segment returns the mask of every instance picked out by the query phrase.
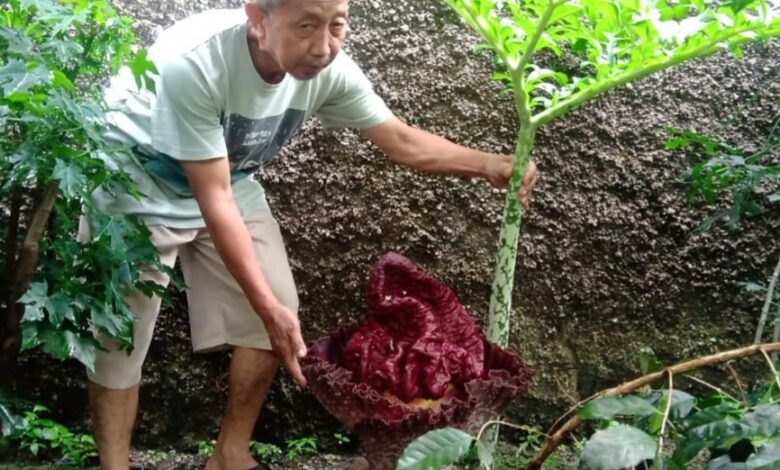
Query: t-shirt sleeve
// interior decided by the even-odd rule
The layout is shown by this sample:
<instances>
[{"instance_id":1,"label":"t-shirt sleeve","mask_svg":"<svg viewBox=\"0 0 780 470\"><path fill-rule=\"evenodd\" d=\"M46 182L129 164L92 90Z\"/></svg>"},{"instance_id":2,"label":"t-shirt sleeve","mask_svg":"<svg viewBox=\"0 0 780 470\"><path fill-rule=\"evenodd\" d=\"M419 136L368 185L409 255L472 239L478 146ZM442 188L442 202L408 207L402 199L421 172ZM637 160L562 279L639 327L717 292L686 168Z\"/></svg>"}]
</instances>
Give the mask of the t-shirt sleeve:
<instances>
[{"instance_id":1,"label":"t-shirt sleeve","mask_svg":"<svg viewBox=\"0 0 780 470\"><path fill-rule=\"evenodd\" d=\"M370 82L363 72L353 60L342 51L332 65L334 77L325 100L316 112L316 114L324 127L341 127L366 128L374 127L386 121L392 114L382 98L375 93Z\"/></svg>"},{"instance_id":2,"label":"t-shirt sleeve","mask_svg":"<svg viewBox=\"0 0 780 470\"><path fill-rule=\"evenodd\" d=\"M158 151L180 160L201 160L225 156L227 152L223 131L220 121L220 110L213 97L206 79L202 72L191 62L180 56L162 66L157 84L157 92L156 103L152 110L151 127L152 146Z\"/></svg>"}]
</instances>

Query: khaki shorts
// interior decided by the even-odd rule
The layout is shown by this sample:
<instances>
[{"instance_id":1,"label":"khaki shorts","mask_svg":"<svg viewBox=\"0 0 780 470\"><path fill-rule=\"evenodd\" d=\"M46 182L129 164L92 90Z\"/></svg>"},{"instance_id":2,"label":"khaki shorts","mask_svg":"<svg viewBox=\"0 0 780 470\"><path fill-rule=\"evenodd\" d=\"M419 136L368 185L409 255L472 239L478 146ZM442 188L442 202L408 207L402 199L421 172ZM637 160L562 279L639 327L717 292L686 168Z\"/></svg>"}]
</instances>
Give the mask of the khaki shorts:
<instances>
[{"instance_id":1,"label":"khaki shorts","mask_svg":"<svg viewBox=\"0 0 780 470\"><path fill-rule=\"evenodd\" d=\"M206 229L178 229L155 225L149 226L152 241L159 253L162 263L172 267L179 256L186 286L193 350L199 352L225 349L235 346L271 350L271 345L260 317L252 309L245 295L220 258ZM107 351L98 351L94 373L88 370L88 377L93 382L110 389L127 389L140 382L142 366L152 339L154 326L160 309L161 299L157 296L150 298L135 290L126 299L136 318L134 333L135 350L129 355L118 348L114 342L105 338L99 339ZM297 314L298 298L278 224L269 211L261 211L244 218L254 245L255 254L268 284L279 301ZM145 271L141 277L167 287L169 277L155 269ZM79 229L79 238L89 237L89 224L82 218Z\"/></svg>"}]
</instances>

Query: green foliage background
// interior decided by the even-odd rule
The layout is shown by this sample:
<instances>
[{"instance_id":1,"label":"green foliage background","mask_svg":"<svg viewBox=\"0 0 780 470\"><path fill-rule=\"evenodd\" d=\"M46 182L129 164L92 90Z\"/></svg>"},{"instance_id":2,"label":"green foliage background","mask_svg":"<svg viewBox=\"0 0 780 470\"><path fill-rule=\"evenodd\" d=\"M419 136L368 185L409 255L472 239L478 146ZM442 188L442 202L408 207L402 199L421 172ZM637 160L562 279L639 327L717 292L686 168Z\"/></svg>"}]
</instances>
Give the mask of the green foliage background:
<instances>
[{"instance_id":1,"label":"green foliage background","mask_svg":"<svg viewBox=\"0 0 780 470\"><path fill-rule=\"evenodd\" d=\"M75 358L92 369L100 333L115 339L124 350L132 350L133 317L122 297L133 287L140 288L149 294L160 289L140 280L141 268L158 264L156 252L148 240L148 230L137 221L123 216L100 214L93 209L89 196L97 188L140 196L121 169L111 169L103 159L121 150L104 139L106 106L100 93L109 76L128 64L140 84L152 85L149 74L155 70L142 50L135 50L131 19L119 16L106 0L11 0L0 5L0 209L0 273L2 280L0 312L3 367L11 367L20 338L16 323L21 320L21 349L39 348L59 359ZM89 212L93 227L91 239L76 241L77 223L81 212ZM0 385L9 383L9 370L4 368ZM3 420L3 433L10 432L11 418Z\"/></svg>"}]
</instances>

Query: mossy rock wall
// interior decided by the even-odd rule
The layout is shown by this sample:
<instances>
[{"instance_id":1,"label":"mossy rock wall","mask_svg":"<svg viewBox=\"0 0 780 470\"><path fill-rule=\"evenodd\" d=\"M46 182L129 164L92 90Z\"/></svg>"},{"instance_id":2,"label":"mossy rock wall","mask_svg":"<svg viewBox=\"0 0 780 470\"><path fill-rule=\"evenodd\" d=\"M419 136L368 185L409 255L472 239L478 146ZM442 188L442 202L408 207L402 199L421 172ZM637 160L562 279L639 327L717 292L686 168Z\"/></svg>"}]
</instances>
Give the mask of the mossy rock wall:
<instances>
[{"instance_id":1,"label":"mossy rock wall","mask_svg":"<svg viewBox=\"0 0 780 470\"><path fill-rule=\"evenodd\" d=\"M780 214L777 208L744 223L741 233L731 238L718 229L699 236L693 231L709 212L688 210L682 177L688 163L682 155L664 150L667 126L714 134L750 149L760 146L780 108L775 102L780 93L780 48L776 43L749 47L741 61L723 53L673 69L604 96L540 130L534 155L542 175L525 219L519 259L511 344L538 372L529 397L517 400L508 414L516 422L552 418L575 399L637 374L636 351L650 345L664 361L672 362L751 342L762 299L746 294L738 281L765 281L779 255ZM429 176L393 165L359 135L351 131L325 132L312 121L260 176L284 233L302 304L300 315L307 340L318 338L339 323L358 320L363 313L365 280L380 254L390 250L401 252L450 285L478 318L486 317L503 195L483 181ZM352 0L352 34L347 47L397 115L404 120L467 145L494 152L512 153L515 133L513 103L491 79L490 56L473 52L475 39L442 2L425 0ZM175 304L164 309L146 367L136 442L141 446L181 448L214 436L225 401L227 355L193 356L190 351L184 295L177 295ZM271 441L317 433L327 437L340 428L306 392L298 391L285 374L280 374L257 429L257 438ZM59 364L27 354L22 381L26 395L50 404L64 420L83 423L87 414L82 371L75 364ZM124 2L118 6L137 19L141 38L148 42L160 28L194 11L240 3L176 2Z\"/></svg>"}]
</instances>

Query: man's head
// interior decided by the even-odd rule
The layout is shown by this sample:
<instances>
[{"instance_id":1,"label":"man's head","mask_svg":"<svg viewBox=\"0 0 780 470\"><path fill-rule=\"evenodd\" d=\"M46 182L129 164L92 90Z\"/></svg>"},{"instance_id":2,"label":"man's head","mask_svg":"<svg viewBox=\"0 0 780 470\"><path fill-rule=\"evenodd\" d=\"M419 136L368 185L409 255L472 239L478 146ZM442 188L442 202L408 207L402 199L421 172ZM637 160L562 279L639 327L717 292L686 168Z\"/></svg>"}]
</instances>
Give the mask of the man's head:
<instances>
[{"instance_id":1,"label":"man's head","mask_svg":"<svg viewBox=\"0 0 780 470\"><path fill-rule=\"evenodd\" d=\"M334 60L346 38L349 0L247 0L245 7L249 20L249 36L256 46L254 52L256 65L263 76L270 75L282 76L286 72L299 79L312 79Z\"/></svg>"},{"instance_id":2,"label":"man's head","mask_svg":"<svg viewBox=\"0 0 780 470\"><path fill-rule=\"evenodd\" d=\"M284 0L252 0L252 2L265 11L268 12L272 10L284 2Z\"/></svg>"}]
</instances>

